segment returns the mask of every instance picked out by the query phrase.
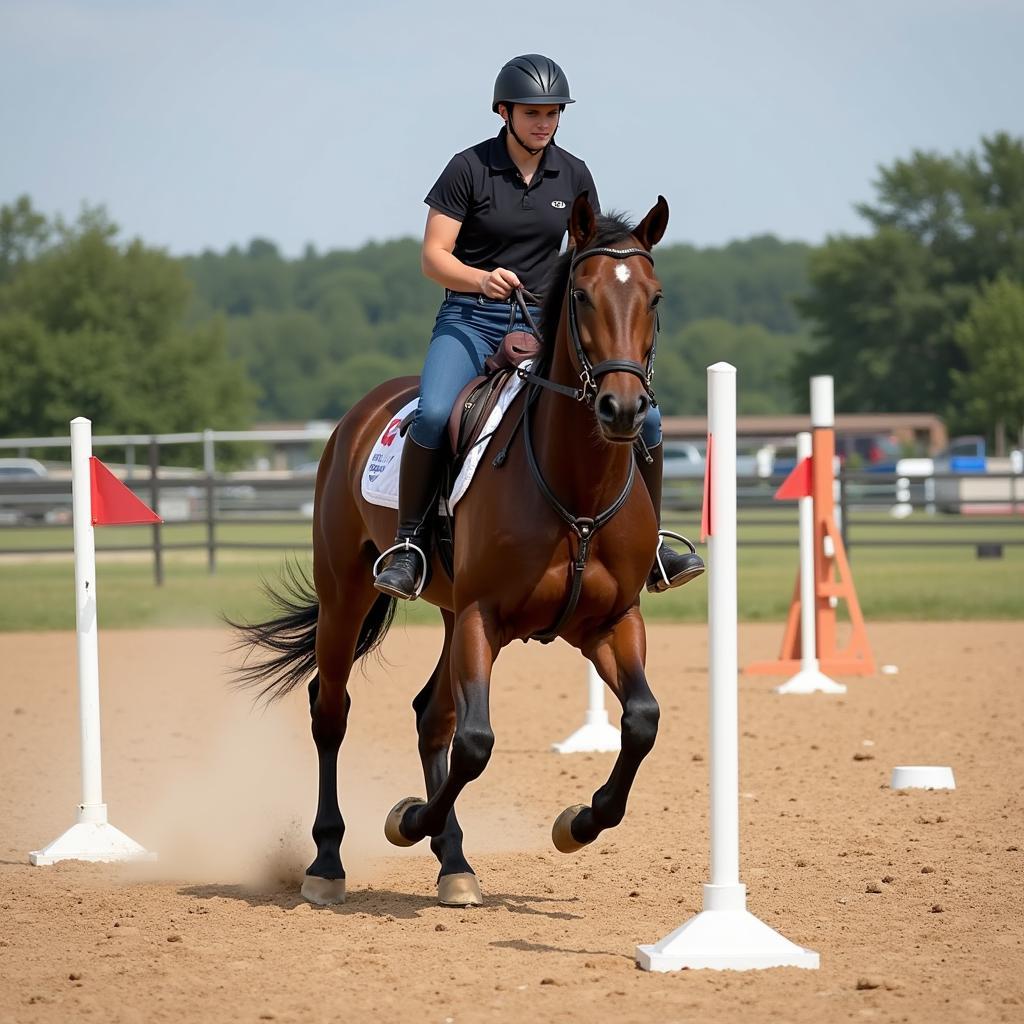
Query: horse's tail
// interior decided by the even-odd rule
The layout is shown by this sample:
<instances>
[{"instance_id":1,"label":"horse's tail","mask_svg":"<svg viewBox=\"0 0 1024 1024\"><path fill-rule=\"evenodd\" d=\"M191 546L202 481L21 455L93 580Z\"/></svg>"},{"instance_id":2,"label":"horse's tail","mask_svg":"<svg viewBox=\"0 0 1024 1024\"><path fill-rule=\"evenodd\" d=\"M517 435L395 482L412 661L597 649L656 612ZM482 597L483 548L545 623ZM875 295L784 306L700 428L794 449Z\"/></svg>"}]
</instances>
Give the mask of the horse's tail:
<instances>
[{"instance_id":1,"label":"horse's tail","mask_svg":"<svg viewBox=\"0 0 1024 1024\"><path fill-rule=\"evenodd\" d=\"M245 689L258 689L256 700L265 699L269 703L281 698L308 680L317 667L315 652L319 603L313 584L302 569L288 562L277 589L264 580L261 589L281 614L259 623L240 623L224 619L240 635L231 650L245 650L241 665L233 672L236 686ZM355 660L377 649L383 641L393 621L397 603L394 598L381 593L363 620L357 640ZM270 652L270 656L250 665L250 659L259 650Z\"/></svg>"}]
</instances>

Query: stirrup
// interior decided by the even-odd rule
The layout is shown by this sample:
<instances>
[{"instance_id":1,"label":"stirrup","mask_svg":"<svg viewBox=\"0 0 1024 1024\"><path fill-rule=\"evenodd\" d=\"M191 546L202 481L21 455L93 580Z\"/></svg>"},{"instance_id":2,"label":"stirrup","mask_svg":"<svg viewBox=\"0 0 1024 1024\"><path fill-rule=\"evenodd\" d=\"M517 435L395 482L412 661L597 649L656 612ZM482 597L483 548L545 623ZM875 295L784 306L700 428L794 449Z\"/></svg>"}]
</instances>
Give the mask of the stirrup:
<instances>
[{"instance_id":1,"label":"stirrup","mask_svg":"<svg viewBox=\"0 0 1024 1024\"><path fill-rule=\"evenodd\" d=\"M694 544L686 537L676 532L659 528L657 532L659 538L659 542L656 552L656 564L661 577L667 588L671 588L671 581L668 576L663 563L660 552L661 548L661 542L666 538L671 538L683 543L688 547L691 554L697 554Z\"/></svg>"},{"instance_id":2,"label":"stirrup","mask_svg":"<svg viewBox=\"0 0 1024 1024\"><path fill-rule=\"evenodd\" d=\"M379 555L372 568L372 574L375 579L379 575L381 562L388 556L399 551L415 551L419 556L423 568L419 575L418 583L410 600L416 600L421 594L426 581L427 567L427 560L424 550L407 538L391 546Z\"/></svg>"}]
</instances>

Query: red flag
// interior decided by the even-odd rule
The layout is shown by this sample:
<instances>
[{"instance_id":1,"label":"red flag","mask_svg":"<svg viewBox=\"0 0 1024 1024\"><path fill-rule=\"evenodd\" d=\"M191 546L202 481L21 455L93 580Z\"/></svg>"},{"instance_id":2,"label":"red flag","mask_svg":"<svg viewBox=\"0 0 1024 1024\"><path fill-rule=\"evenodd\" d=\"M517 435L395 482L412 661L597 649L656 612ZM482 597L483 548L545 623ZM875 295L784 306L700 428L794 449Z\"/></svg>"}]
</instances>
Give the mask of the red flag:
<instances>
[{"instance_id":1,"label":"red flag","mask_svg":"<svg viewBox=\"0 0 1024 1024\"><path fill-rule=\"evenodd\" d=\"M159 523L163 521L123 483L96 457L90 457L91 508L93 525L119 525Z\"/></svg>"},{"instance_id":2,"label":"red flag","mask_svg":"<svg viewBox=\"0 0 1024 1024\"><path fill-rule=\"evenodd\" d=\"M705 469L702 503L701 530L701 542L703 543L711 533L711 476L712 454L712 436L709 432L707 439Z\"/></svg>"},{"instance_id":3,"label":"red flag","mask_svg":"<svg viewBox=\"0 0 1024 1024\"><path fill-rule=\"evenodd\" d=\"M811 461L810 457L800 460L778 489L774 496L775 500L789 500L810 497L812 493L812 484Z\"/></svg>"}]
</instances>

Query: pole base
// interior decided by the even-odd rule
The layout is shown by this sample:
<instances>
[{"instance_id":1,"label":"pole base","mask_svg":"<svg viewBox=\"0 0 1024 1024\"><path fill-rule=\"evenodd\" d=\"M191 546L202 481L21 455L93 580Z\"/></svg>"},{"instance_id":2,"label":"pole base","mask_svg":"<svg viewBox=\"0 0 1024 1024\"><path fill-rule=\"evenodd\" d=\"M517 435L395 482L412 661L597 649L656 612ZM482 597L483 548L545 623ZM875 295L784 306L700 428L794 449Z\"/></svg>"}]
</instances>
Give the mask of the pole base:
<instances>
[{"instance_id":1,"label":"pole base","mask_svg":"<svg viewBox=\"0 0 1024 1024\"><path fill-rule=\"evenodd\" d=\"M46 847L28 854L30 863L36 866L48 866L67 859L94 862L156 861L156 854L147 851L138 843L105 821L79 821Z\"/></svg>"},{"instance_id":2,"label":"pole base","mask_svg":"<svg viewBox=\"0 0 1024 1024\"><path fill-rule=\"evenodd\" d=\"M563 754L589 752L618 752L621 748L621 737L618 729L611 725L608 719L607 710L598 712L588 711L586 723L563 741L552 745L553 750Z\"/></svg>"},{"instance_id":3,"label":"pole base","mask_svg":"<svg viewBox=\"0 0 1024 1024\"><path fill-rule=\"evenodd\" d=\"M802 669L785 683L775 688L775 692L781 694L806 694L818 692L833 694L844 694L848 691L845 685L837 683L815 667Z\"/></svg>"},{"instance_id":4,"label":"pole base","mask_svg":"<svg viewBox=\"0 0 1024 1024\"><path fill-rule=\"evenodd\" d=\"M820 968L820 954L794 944L745 909L745 885L717 886L704 886L704 910L655 944L636 946L637 965L647 971L664 972L684 969L747 970L779 967Z\"/></svg>"}]
</instances>

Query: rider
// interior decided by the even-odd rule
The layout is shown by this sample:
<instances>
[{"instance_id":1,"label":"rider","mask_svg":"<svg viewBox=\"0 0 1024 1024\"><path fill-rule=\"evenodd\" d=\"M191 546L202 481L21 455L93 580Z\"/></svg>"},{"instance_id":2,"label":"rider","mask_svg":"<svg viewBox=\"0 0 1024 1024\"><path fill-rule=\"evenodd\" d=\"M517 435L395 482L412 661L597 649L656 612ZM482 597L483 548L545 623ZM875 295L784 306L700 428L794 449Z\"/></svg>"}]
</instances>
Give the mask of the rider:
<instances>
[{"instance_id":1,"label":"rider","mask_svg":"<svg viewBox=\"0 0 1024 1024\"><path fill-rule=\"evenodd\" d=\"M586 190L595 212L599 212L597 192L587 164L553 143L562 110L573 101L563 70L548 58L535 54L516 57L501 69L495 83L492 108L505 122L498 135L454 156L426 197L428 213L422 249L422 272L445 287L445 298L438 312L421 379L419 403L401 455L399 490L399 526L395 545L375 580L376 589L405 600L416 597L428 570L424 563L431 508L436 502L438 481L445 457L444 432L455 400L469 380L482 374L484 360L497 349L507 332L529 330L511 293L520 286L537 296L560 250L574 198ZM679 554L662 542L646 586L652 592L683 584L703 572L703 561L694 553ZM660 519L663 456L660 412L652 405L641 432L653 461L639 460L639 468ZM529 307L535 322L541 310Z\"/></svg>"}]
</instances>

